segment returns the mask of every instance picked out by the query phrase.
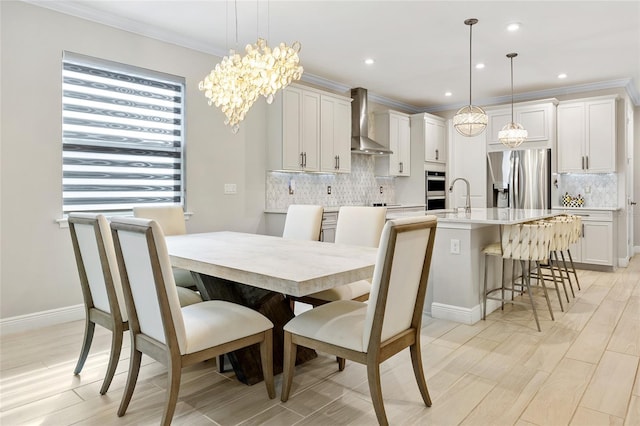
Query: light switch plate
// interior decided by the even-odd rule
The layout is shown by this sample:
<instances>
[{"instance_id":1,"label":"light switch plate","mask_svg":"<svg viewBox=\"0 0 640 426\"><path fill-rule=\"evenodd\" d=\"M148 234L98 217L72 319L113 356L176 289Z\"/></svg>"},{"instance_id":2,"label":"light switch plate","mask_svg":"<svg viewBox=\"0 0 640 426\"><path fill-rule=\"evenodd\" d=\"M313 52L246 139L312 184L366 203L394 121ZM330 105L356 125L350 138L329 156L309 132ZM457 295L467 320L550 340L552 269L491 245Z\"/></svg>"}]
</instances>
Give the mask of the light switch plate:
<instances>
[{"instance_id":1,"label":"light switch plate","mask_svg":"<svg viewBox=\"0 0 640 426\"><path fill-rule=\"evenodd\" d=\"M450 253L453 254L460 254L460 240L458 239L451 239L450 242Z\"/></svg>"},{"instance_id":2,"label":"light switch plate","mask_svg":"<svg viewBox=\"0 0 640 426\"><path fill-rule=\"evenodd\" d=\"M224 184L224 194L236 194L237 192L237 185L235 184Z\"/></svg>"}]
</instances>

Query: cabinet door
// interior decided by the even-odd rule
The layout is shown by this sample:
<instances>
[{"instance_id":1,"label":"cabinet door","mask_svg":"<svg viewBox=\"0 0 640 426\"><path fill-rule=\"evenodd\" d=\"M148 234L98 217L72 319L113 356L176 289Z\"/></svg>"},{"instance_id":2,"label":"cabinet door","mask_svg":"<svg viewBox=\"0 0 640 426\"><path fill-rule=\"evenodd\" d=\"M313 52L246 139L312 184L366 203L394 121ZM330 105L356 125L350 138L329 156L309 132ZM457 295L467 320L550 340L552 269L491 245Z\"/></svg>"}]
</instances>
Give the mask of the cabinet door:
<instances>
[{"instance_id":1,"label":"cabinet door","mask_svg":"<svg viewBox=\"0 0 640 426\"><path fill-rule=\"evenodd\" d=\"M410 176L411 172L410 168L411 166L410 132L410 121L408 117L398 117L398 132L397 137L398 141L397 145L400 153L399 159L400 167L398 176Z\"/></svg>"},{"instance_id":2,"label":"cabinet door","mask_svg":"<svg viewBox=\"0 0 640 426\"><path fill-rule=\"evenodd\" d=\"M327 172L349 172L351 163L350 147L351 137L351 127L350 106L348 102L326 96L321 96L321 111L320 115L321 123L321 138L320 142L321 152L321 170Z\"/></svg>"},{"instance_id":3,"label":"cabinet door","mask_svg":"<svg viewBox=\"0 0 640 426\"><path fill-rule=\"evenodd\" d=\"M301 134L301 142L300 149L303 154L303 170L308 171L318 171L320 164L319 153L320 139L320 95L316 93L312 92L303 91L302 97Z\"/></svg>"},{"instance_id":4,"label":"cabinet door","mask_svg":"<svg viewBox=\"0 0 640 426\"><path fill-rule=\"evenodd\" d=\"M454 130L453 131L452 120L449 120L449 134L452 135L449 147L451 153L450 154L449 170L447 174L447 185L450 185L453 180L459 177L467 179L470 184L470 200L472 208L485 208L487 205L487 169L487 145L485 132L473 137L464 137ZM453 189L453 194L446 193L449 198L448 206L451 208L464 207L466 200L466 186L464 182L457 181Z\"/></svg>"},{"instance_id":5,"label":"cabinet door","mask_svg":"<svg viewBox=\"0 0 640 426\"><path fill-rule=\"evenodd\" d=\"M585 263L605 265L613 265L613 252L612 243L613 239L612 226L612 222L591 222L583 221L583 237L581 262Z\"/></svg>"},{"instance_id":6,"label":"cabinet door","mask_svg":"<svg viewBox=\"0 0 640 426\"><path fill-rule=\"evenodd\" d=\"M517 121L527 130L528 134L526 142L543 141L549 140L551 137L551 105L546 103L545 105L522 107L518 108L516 113Z\"/></svg>"},{"instance_id":7,"label":"cabinet door","mask_svg":"<svg viewBox=\"0 0 640 426\"><path fill-rule=\"evenodd\" d=\"M389 156L389 174L392 176L400 176L400 164L402 156L400 150L399 137L400 117L392 114L389 117L389 149L393 152Z\"/></svg>"},{"instance_id":8,"label":"cabinet door","mask_svg":"<svg viewBox=\"0 0 640 426\"><path fill-rule=\"evenodd\" d=\"M425 137L425 161L431 162L446 163L445 140L446 140L445 125L443 121L425 119L424 123Z\"/></svg>"},{"instance_id":9,"label":"cabinet door","mask_svg":"<svg viewBox=\"0 0 640 426\"><path fill-rule=\"evenodd\" d=\"M558 165L558 172L583 172L583 159L585 155L584 149L585 133L585 116L583 103L578 103L574 104L559 105L557 111L557 143Z\"/></svg>"},{"instance_id":10,"label":"cabinet door","mask_svg":"<svg viewBox=\"0 0 640 426\"><path fill-rule=\"evenodd\" d=\"M283 115L282 119L283 123L282 148L282 168L288 170L300 170L302 167L302 152L300 148L302 103L302 91L294 88L286 88L283 92Z\"/></svg>"},{"instance_id":11,"label":"cabinet door","mask_svg":"<svg viewBox=\"0 0 640 426\"><path fill-rule=\"evenodd\" d=\"M587 134L586 143L587 143L585 168L588 172L599 173L615 172L616 167L615 163L616 141L615 104L615 100L605 100L601 101L587 102L585 106L586 112Z\"/></svg>"},{"instance_id":12,"label":"cabinet door","mask_svg":"<svg viewBox=\"0 0 640 426\"><path fill-rule=\"evenodd\" d=\"M486 131L488 143L494 145L502 145L498 138L498 134L501 129L507 124L511 122L511 111L503 110L496 111L488 113L488 123Z\"/></svg>"}]
</instances>

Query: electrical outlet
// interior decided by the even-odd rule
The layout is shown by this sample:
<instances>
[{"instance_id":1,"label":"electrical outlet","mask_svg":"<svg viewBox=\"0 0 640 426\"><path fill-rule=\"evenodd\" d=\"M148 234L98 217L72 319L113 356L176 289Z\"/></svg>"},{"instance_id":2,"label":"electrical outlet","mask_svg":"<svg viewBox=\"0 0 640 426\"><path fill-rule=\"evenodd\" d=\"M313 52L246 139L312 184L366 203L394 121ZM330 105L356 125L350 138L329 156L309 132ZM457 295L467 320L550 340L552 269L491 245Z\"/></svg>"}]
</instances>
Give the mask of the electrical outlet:
<instances>
[{"instance_id":1,"label":"electrical outlet","mask_svg":"<svg viewBox=\"0 0 640 426\"><path fill-rule=\"evenodd\" d=\"M330 185L328 185L327 188L327 194L330 195L331 195L332 191L332 189Z\"/></svg>"},{"instance_id":2,"label":"electrical outlet","mask_svg":"<svg viewBox=\"0 0 640 426\"><path fill-rule=\"evenodd\" d=\"M453 254L460 254L460 240L458 239L451 239L450 242L450 253Z\"/></svg>"},{"instance_id":3,"label":"electrical outlet","mask_svg":"<svg viewBox=\"0 0 640 426\"><path fill-rule=\"evenodd\" d=\"M383 194L383 186L380 186L379 189L380 194Z\"/></svg>"}]
</instances>

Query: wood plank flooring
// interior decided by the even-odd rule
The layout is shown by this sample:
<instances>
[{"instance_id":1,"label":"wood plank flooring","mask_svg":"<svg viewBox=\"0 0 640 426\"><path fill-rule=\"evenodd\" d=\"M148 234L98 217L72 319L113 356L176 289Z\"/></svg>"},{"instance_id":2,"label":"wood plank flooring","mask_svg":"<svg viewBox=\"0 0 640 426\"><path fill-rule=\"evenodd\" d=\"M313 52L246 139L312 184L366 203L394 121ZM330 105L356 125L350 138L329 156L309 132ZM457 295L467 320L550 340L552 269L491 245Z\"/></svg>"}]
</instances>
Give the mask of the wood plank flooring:
<instances>
[{"instance_id":1,"label":"wood plank flooring","mask_svg":"<svg viewBox=\"0 0 640 426\"><path fill-rule=\"evenodd\" d=\"M629 267L613 272L578 271L582 288L561 313L555 300L556 321L552 321L542 305L539 311L543 331L538 333L529 308L509 305L489 315L487 319L471 326L426 317L422 332L423 364L434 406L424 408L413 374L408 350L382 364L382 388L389 422L398 425L640 425L640 256L635 256ZM97 326L91 353L80 376L72 375L82 341L83 321L78 321L0 338L0 425L155 425L160 421L166 388L166 369L145 356L136 388L126 416L118 418L116 414L126 379L130 345L127 334L116 376L106 396L99 396L99 389L106 370L111 334ZM333 357L320 353L318 358L296 368L291 397L287 403L280 403L281 374L276 377L277 399L269 400L263 385L246 386L235 380L232 373L217 373L214 362L207 362L185 369L173 423L177 425L370 425L376 423L363 367L351 362L339 373Z\"/></svg>"}]
</instances>

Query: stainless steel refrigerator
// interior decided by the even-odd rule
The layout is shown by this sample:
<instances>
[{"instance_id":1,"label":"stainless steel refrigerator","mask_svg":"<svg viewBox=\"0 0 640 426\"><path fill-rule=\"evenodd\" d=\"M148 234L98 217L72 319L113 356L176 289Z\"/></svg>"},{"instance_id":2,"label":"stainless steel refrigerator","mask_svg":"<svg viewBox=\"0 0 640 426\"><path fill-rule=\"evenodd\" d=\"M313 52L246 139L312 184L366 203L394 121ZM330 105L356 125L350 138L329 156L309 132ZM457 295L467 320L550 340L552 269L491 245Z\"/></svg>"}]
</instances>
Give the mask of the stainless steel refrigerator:
<instances>
[{"instance_id":1,"label":"stainless steel refrigerator","mask_svg":"<svg viewBox=\"0 0 640 426\"><path fill-rule=\"evenodd\" d=\"M487 170L487 202L489 207L532 209L549 209L551 193L551 153L549 149L529 149L527 150L516 150L493 152L487 154L488 165Z\"/></svg>"}]
</instances>

